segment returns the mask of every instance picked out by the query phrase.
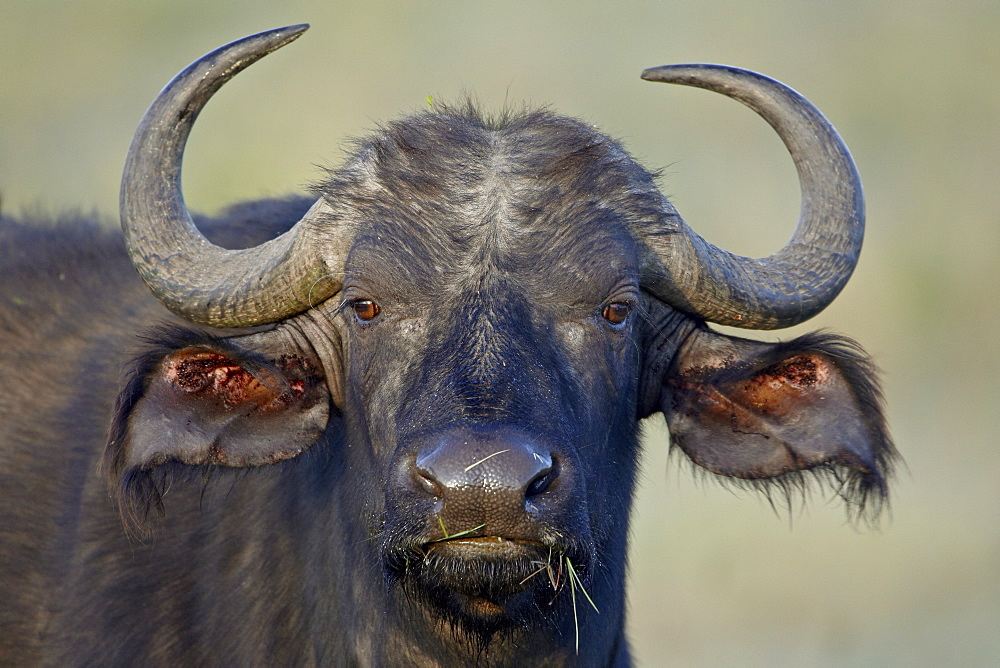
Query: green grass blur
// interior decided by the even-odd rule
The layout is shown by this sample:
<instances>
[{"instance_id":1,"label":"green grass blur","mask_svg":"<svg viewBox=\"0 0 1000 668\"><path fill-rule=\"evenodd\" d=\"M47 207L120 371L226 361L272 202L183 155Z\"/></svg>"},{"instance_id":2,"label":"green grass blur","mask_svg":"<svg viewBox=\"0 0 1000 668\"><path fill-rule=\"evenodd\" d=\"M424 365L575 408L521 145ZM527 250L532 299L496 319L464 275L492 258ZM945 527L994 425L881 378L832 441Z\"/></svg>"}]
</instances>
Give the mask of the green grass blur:
<instances>
[{"instance_id":1,"label":"green grass blur","mask_svg":"<svg viewBox=\"0 0 1000 668\"><path fill-rule=\"evenodd\" d=\"M811 322L767 339L825 326L858 338L883 365L891 426L908 466L896 480L891 517L879 532L856 530L823 494L779 517L757 496L692 479L687 467L667 462L663 424L651 424L643 481L634 517L630 601L630 630L637 662L647 666L967 666L1000 664L1000 368L997 348L1000 305L1000 1L939 1L589 2L276 2L11 0L0 9L0 193L4 212L83 210L115 220L119 174L134 126L159 89L188 62L218 45L256 31L302 21L314 26L301 40L242 74L212 101L194 131L185 168L185 194L192 208L210 212L237 200L292 191L320 176L316 164L338 164L345 140L405 111L472 93L487 107L541 103L596 124L621 140L646 165L665 168L664 186L690 224L712 241L742 254L767 255L786 241L797 215L798 191L792 164L768 126L739 104L701 91L642 82L641 69L673 62L722 62L762 71L800 90L826 113L850 145L866 185L869 231L860 266L838 302Z\"/></svg>"}]
</instances>

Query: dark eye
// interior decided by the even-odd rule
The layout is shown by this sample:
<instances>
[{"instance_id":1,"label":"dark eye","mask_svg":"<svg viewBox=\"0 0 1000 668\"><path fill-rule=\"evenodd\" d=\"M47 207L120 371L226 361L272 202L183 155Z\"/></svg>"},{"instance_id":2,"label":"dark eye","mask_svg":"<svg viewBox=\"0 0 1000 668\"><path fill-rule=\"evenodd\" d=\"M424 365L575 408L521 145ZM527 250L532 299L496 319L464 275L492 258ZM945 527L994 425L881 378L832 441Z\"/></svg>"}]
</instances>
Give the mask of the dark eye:
<instances>
[{"instance_id":1,"label":"dark eye","mask_svg":"<svg viewBox=\"0 0 1000 668\"><path fill-rule=\"evenodd\" d=\"M380 314L380 306L372 300L360 299L350 303L358 320L365 322L370 321Z\"/></svg>"},{"instance_id":2,"label":"dark eye","mask_svg":"<svg viewBox=\"0 0 1000 668\"><path fill-rule=\"evenodd\" d=\"M632 304L628 302L613 302L606 305L603 310L602 315L609 323L616 325L620 325L626 320L632 309Z\"/></svg>"}]
</instances>

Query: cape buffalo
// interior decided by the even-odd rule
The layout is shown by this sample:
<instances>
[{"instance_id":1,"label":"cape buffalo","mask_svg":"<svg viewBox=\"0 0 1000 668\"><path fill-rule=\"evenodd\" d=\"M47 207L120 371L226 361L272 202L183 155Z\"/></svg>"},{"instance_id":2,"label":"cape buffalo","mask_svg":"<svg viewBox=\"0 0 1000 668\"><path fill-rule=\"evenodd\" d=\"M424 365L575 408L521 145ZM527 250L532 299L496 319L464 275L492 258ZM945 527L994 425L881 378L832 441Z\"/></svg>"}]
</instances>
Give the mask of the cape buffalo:
<instances>
[{"instance_id":1,"label":"cape buffalo","mask_svg":"<svg viewBox=\"0 0 1000 668\"><path fill-rule=\"evenodd\" d=\"M0 426L3 450L0 477L0 656L16 665L628 665L624 602L628 516L636 476L640 419L662 412L675 446L700 468L750 486L829 484L855 514L874 516L882 505L895 452L887 434L874 365L854 341L821 332L774 345L716 333L706 322L773 330L805 321L834 300L855 267L863 235L863 199L859 177L846 147L826 119L795 91L758 74L714 64L650 68L642 78L712 89L749 105L775 128L795 162L802 188L801 218L790 242L770 258L750 259L720 250L691 231L645 170L619 144L584 123L544 111L485 116L470 104L438 107L382 126L313 189L313 195L238 205L216 220L191 220L178 183L185 143L198 112L223 84L254 61L297 38L307 26L294 26L247 37L196 60L164 89L140 123L127 159L121 192L123 240L82 219L59 225L4 220L0 230Z\"/></svg>"}]
</instances>

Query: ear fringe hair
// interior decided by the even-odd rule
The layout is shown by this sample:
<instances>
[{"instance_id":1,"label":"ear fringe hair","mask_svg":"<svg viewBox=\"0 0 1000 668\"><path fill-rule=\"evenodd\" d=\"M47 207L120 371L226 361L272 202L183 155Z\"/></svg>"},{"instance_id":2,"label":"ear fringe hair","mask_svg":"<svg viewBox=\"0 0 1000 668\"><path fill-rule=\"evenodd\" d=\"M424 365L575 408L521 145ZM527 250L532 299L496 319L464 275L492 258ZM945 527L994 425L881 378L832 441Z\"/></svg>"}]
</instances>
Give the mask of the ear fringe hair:
<instances>
[{"instance_id":1,"label":"ear fringe hair","mask_svg":"<svg viewBox=\"0 0 1000 668\"><path fill-rule=\"evenodd\" d=\"M850 338L818 331L775 345L767 354L768 360L784 359L798 354L817 353L826 356L840 371L855 397L871 436L873 469L868 471L844 467L834 463L823 463L806 470L794 471L772 478L746 479L716 475L690 462L671 437L670 458L680 451L679 457L689 462L697 478L710 477L737 489L762 493L775 512L792 511L794 505L807 503L813 488L825 489L843 501L849 521L856 525L862 524L876 530L883 511L889 512L889 493L887 481L893 476L900 459L889 433L884 411L884 401L878 367L857 342Z\"/></svg>"},{"instance_id":2,"label":"ear fringe hair","mask_svg":"<svg viewBox=\"0 0 1000 668\"><path fill-rule=\"evenodd\" d=\"M174 462L167 462L149 469L126 467L126 455L129 441L128 420L136 404L146 391L148 379L165 357L182 348L196 346L213 349L244 364L251 372L265 362L223 338L205 331L174 325L162 325L151 329L141 337L142 349L125 368L121 391L116 400L108 438L99 469L108 481L110 497L118 508L125 532L130 538L139 539L150 537L154 531L151 515L162 517L164 513L163 499L173 482L200 477L204 485L203 494L209 482L220 474L216 467L193 467Z\"/></svg>"}]
</instances>

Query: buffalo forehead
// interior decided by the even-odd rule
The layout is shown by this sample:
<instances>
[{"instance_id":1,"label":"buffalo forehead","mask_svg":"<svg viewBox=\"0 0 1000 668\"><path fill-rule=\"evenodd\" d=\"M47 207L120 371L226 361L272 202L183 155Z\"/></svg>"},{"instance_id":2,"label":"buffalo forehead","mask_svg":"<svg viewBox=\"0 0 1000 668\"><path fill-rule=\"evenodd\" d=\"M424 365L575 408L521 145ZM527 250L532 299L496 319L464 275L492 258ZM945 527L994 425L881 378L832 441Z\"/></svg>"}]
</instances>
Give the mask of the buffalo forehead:
<instances>
[{"instance_id":1,"label":"buffalo forehead","mask_svg":"<svg viewBox=\"0 0 1000 668\"><path fill-rule=\"evenodd\" d=\"M603 291L635 274L636 254L630 231L635 181L650 178L617 144L580 122L545 113L526 114L495 122L483 120L473 109L450 115L418 115L389 125L352 160L338 186L350 202L358 233L346 267L347 278L410 287L423 293L470 281L488 273L501 272L529 287L534 281L550 287L554 276L572 292L593 284Z\"/></svg>"},{"instance_id":2,"label":"buffalo forehead","mask_svg":"<svg viewBox=\"0 0 1000 668\"><path fill-rule=\"evenodd\" d=\"M638 273L637 253L634 242L621 228L616 230L594 225L577 224L579 229L570 235L558 230L537 230L510 243L500 243L488 234L475 245L456 243L440 230L430 236L403 229L394 234L364 234L357 239L345 267L345 285L357 287L375 297L396 296L409 299L480 290L500 283L539 298L559 298L570 303L602 301L618 287L636 283Z\"/></svg>"}]
</instances>

